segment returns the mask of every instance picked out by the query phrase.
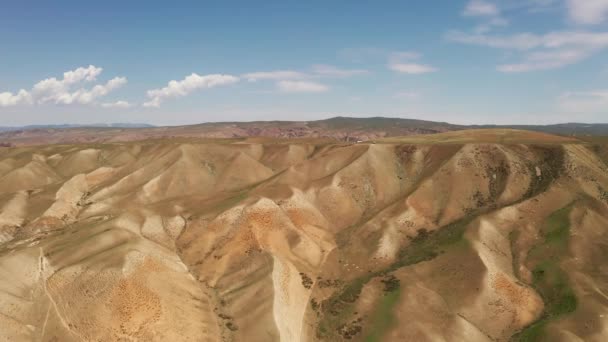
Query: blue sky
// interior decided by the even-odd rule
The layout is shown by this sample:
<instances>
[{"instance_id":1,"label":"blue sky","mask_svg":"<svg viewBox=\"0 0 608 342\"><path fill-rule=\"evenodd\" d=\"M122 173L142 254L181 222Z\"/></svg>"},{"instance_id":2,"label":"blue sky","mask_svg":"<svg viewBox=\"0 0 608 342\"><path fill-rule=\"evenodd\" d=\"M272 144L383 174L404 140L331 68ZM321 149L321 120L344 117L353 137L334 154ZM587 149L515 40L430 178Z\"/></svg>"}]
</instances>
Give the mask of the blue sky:
<instances>
[{"instance_id":1,"label":"blue sky","mask_svg":"<svg viewBox=\"0 0 608 342\"><path fill-rule=\"evenodd\" d=\"M233 120L311 120L337 116L387 116L467 123L502 123L608 122L608 0L321 1L180 1L176 4L165 1L25 1L0 3L0 126L57 123L138 122L166 125Z\"/></svg>"}]
</instances>

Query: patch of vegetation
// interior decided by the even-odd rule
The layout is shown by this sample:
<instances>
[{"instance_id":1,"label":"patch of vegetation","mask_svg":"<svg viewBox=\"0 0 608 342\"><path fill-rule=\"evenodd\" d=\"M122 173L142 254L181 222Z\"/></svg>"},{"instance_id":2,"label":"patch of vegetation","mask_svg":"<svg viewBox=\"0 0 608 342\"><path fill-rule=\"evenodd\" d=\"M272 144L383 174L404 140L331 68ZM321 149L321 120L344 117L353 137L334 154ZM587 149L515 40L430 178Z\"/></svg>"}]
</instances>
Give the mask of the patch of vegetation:
<instances>
[{"instance_id":1,"label":"patch of vegetation","mask_svg":"<svg viewBox=\"0 0 608 342\"><path fill-rule=\"evenodd\" d=\"M357 335L362 331L362 325L361 327L362 318L358 318L358 319L351 321L350 323L341 325L338 329L338 333L345 339L349 340L356 336Z\"/></svg>"},{"instance_id":2,"label":"patch of vegetation","mask_svg":"<svg viewBox=\"0 0 608 342\"><path fill-rule=\"evenodd\" d=\"M444 248L464 241L463 237L467 226L471 222L472 218L468 217L442 227L435 231L429 233L422 229L418 231L418 236L412 240L412 244L400 250L398 254L399 258L390 268L391 272L399 268L425 261L431 260L443 252Z\"/></svg>"},{"instance_id":3,"label":"patch of vegetation","mask_svg":"<svg viewBox=\"0 0 608 342\"><path fill-rule=\"evenodd\" d=\"M312 286L313 282L311 278L309 276L302 272L299 273L302 279L302 284L306 289L310 289Z\"/></svg>"},{"instance_id":4,"label":"patch of vegetation","mask_svg":"<svg viewBox=\"0 0 608 342\"><path fill-rule=\"evenodd\" d=\"M534 323L528 327L520 333L513 337L513 341L524 342L533 342L541 340L544 332L544 329L548 321L544 320L541 320Z\"/></svg>"},{"instance_id":5,"label":"patch of vegetation","mask_svg":"<svg viewBox=\"0 0 608 342\"><path fill-rule=\"evenodd\" d=\"M225 327L231 331L236 331L238 330L238 326L233 322L233 317L230 316L222 313L217 313L217 316L223 320L225 321ZM213 311L217 311L217 307L216 309Z\"/></svg>"},{"instance_id":6,"label":"patch of vegetation","mask_svg":"<svg viewBox=\"0 0 608 342\"><path fill-rule=\"evenodd\" d=\"M365 342L372 342L381 341L386 331L394 325L395 319L392 313L395 305L397 304L400 297L400 293L399 288L397 288L385 295L382 299L377 309L372 316L374 318L370 326L370 332L365 338Z\"/></svg>"},{"instance_id":7,"label":"patch of vegetation","mask_svg":"<svg viewBox=\"0 0 608 342\"><path fill-rule=\"evenodd\" d=\"M219 312L218 317L224 320L232 320L232 317L228 315L220 313Z\"/></svg>"},{"instance_id":8,"label":"patch of vegetation","mask_svg":"<svg viewBox=\"0 0 608 342\"><path fill-rule=\"evenodd\" d=\"M567 276L554 261L547 260L533 269L533 284L535 288L539 289L543 297L546 301L546 313L549 318L554 318L574 311L577 306L577 300L572 290L569 286Z\"/></svg>"},{"instance_id":9,"label":"patch of vegetation","mask_svg":"<svg viewBox=\"0 0 608 342\"><path fill-rule=\"evenodd\" d=\"M424 240L428 237L429 233L427 229L425 228L421 228L417 230L417 235L413 237L409 236L408 235L408 239L414 243L420 242Z\"/></svg>"},{"instance_id":10,"label":"patch of vegetation","mask_svg":"<svg viewBox=\"0 0 608 342\"><path fill-rule=\"evenodd\" d=\"M475 209L476 208L484 208L487 203L487 202L482 193L478 190L472 195L472 199L476 206L475 208L469 208L471 211L472 213Z\"/></svg>"},{"instance_id":11,"label":"patch of vegetation","mask_svg":"<svg viewBox=\"0 0 608 342\"><path fill-rule=\"evenodd\" d=\"M532 267L532 285L541 296L545 304L545 311L542 317L536 322L523 330L512 338L515 341L531 342L541 340L544 335L544 328L551 321L575 311L577 307L577 299L569 284L567 275L560 267L559 262L563 256L567 254L570 227L569 214L573 206L570 205L555 212L548 217L541 231L543 235L543 241L531 249L527 260Z\"/></svg>"},{"instance_id":12,"label":"patch of vegetation","mask_svg":"<svg viewBox=\"0 0 608 342\"><path fill-rule=\"evenodd\" d=\"M343 283L341 280L337 279L322 279L321 277L317 277L317 284L319 288L325 288L332 287L336 288L341 286Z\"/></svg>"},{"instance_id":13,"label":"patch of vegetation","mask_svg":"<svg viewBox=\"0 0 608 342\"><path fill-rule=\"evenodd\" d=\"M395 149L395 153L397 157L400 161L404 165L410 162L411 160L412 155L416 152L416 148L417 149L415 145L398 145Z\"/></svg>"},{"instance_id":14,"label":"patch of vegetation","mask_svg":"<svg viewBox=\"0 0 608 342\"><path fill-rule=\"evenodd\" d=\"M510 170L509 165L503 161L502 163L495 167L490 167L486 169L486 174L489 178L489 188L490 198L492 201L496 201L500 195L501 195L505 188Z\"/></svg>"},{"instance_id":15,"label":"patch of vegetation","mask_svg":"<svg viewBox=\"0 0 608 342\"><path fill-rule=\"evenodd\" d=\"M381 281L384 285L384 287L383 291L386 293L390 293L394 291L397 291L400 287L400 282L398 278L397 279L394 275L390 275L386 278L381 280Z\"/></svg>"},{"instance_id":16,"label":"patch of vegetation","mask_svg":"<svg viewBox=\"0 0 608 342\"><path fill-rule=\"evenodd\" d=\"M598 190L600 194L600 199L608 203L608 191L604 190L601 186L597 185Z\"/></svg>"},{"instance_id":17,"label":"patch of vegetation","mask_svg":"<svg viewBox=\"0 0 608 342\"><path fill-rule=\"evenodd\" d=\"M411 244L399 251L397 260L387 268L383 270L369 273L350 282L331 297L322 302L321 307L324 316L317 329L317 337L326 339L331 338L332 332L338 331L346 319L352 315L353 311L352 307L359 297L364 285L376 277L384 277L385 295L379 306L391 309L390 302L394 305L399 297L400 284L396 278L392 279L389 274L398 269L421 262L431 260L443 253L446 248L465 242L464 235L467 226L475 216L469 216L465 218L445 226L435 231L429 232L425 229L420 229L417 236L411 239ZM392 314L392 310L385 310L384 320Z\"/></svg>"},{"instance_id":18,"label":"patch of vegetation","mask_svg":"<svg viewBox=\"0 0 608 342\"><path fill-rule=\"evenodd\" d=\"M229 321L225 323L226 328L227 328L231 331L236 331L238 330L238 326L232 322L230 321Z\"/></svg>"},{"instance_id":19,"label":"patch of vegetation","mask_svg":"<svg viewBox=\"0 0 608 342\"><path fill-rule=\"evenodd\" d=\"M551 215L547 220L543 230L543 234L545 238L545 245L560 252L566 252L570 232L569 214L572 207L568 206L559 210Z\"/></svg>"},{"instance_id":20,"label":"patch of vegetation","mask_svg":"<svg viewBox=\"0 0 608 342\"><path fill-rule=\"evenodd\" d=\"M537 164L531 163L528 167L532 175L532 179L527 191L523 197L524 199L532 197L547 190L551 183L556 179L557 179L564 169L565 152L562 146L535 146L534 151L540 155L540 160ZM535 175L537 166L540 170L540 176Z\"/></svg>"}]
</instances>

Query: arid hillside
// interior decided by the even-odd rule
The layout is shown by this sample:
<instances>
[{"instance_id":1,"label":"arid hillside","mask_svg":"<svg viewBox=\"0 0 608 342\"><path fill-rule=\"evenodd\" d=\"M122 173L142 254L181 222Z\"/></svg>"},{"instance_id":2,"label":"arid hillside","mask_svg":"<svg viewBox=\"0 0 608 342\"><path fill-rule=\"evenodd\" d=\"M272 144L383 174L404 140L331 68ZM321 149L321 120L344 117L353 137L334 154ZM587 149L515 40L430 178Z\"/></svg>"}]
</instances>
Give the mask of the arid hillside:
<instances>
[{"instance_id":1,"label":"arid hillside","mask_svg":"<svg viewBox=\"0 0 608 342\"><path fill-rule=\"evenodd\" d=\"M207 140L184 137L127 142L111 142L0 148L0 340L13 341L599 341L608 341L608 143L601 139L580 140L534 132L507 130L481 130L408 137L369 136L369 142L341 143L320 137L301 139L248 138Z\"/></svg>"}]
</instances>

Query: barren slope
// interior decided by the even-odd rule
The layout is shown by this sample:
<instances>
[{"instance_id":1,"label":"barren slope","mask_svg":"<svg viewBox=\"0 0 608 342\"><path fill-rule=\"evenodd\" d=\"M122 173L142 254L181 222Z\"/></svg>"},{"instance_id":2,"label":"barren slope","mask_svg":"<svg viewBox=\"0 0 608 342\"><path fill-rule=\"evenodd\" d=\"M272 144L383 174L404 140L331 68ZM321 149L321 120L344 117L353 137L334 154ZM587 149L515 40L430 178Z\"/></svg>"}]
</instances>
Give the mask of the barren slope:
<instances>
[{"instance_id":1,"label":"barren slope","mask_svg":"<svg viewBox=\"0 0 608 342\"><path fill-rule=\"evenodd\" d=\"M505 129L380 140L375 143L341 144L316 139L296 140L155 140L138 142L5 148L0 153L0 340L29 341L342 341L604 341L608 339L608 171L606 144Z\"/></svg>"}]
</instances>

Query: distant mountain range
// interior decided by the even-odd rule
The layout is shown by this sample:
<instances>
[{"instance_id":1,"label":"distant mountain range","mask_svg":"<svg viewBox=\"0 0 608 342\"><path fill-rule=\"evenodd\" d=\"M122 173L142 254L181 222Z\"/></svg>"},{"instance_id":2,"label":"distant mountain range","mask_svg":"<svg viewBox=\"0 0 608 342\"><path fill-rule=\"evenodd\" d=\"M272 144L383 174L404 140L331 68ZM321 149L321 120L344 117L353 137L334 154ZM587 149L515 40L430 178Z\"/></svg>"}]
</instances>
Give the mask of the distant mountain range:
<instances>
[{"instance_id":1,"label":"distant mountain range","mask_svg":"<svg viewBox=\"0 0 608 342\"><path fill-rule=\"evenodd\" d=\"M319 126L326 125L330 127L339 128L366 129L382 129L393 130L414 129L436 131L428 133L435 133L443 131L489 128L506 128L524 130L537 131L554 134L565 135L587 135L608 136L608 123L588 124L590 123L565 123L546 125L464 125L452 124L445 122L440 122L410 119L379 117L362 118L342 117L336 117L325 120L315 121L308 122L311 124L318 123Z\"/></svg>"},{"instance_id":2,"label":"distant mountain range","mask_svg":"<svg viewBox=\"0 0 608 342\"><path fill-rule=\"evenodd\" d=\"M465 126L468 128L510 128L524 130L538 131L555 134L581 136L585 135L598 136L608 136L608 124L598 124L576 123L562 123L564 124L540 125L511 125L495 126L491 125L475 126L477 125L469 126Z\"/></svg>"},{"instance_id":3,"label":"distant mountain range","mask_svg":"<svg viewBox=\"0 0 608 342\"><path fill-rule=\"evenodd\" d=\"M20 127L0 127L0 144L23 145L65 143L86 143L130 141L149 139L184 138L233 138L256 137L287 138L324 138L340 141L364 141L391 137L438 133L474 129L500 128L536 131L566 136L601 136L608 137L608 124L569 123L549 125L459 125L441 122L397 118L375 117L367 118L336 117L325 120L311 121L272 121L204 123L192 125L159 127L145 124L127 124L123 123L82 125L36 125Z\"/></svg>"}]
</instances>

